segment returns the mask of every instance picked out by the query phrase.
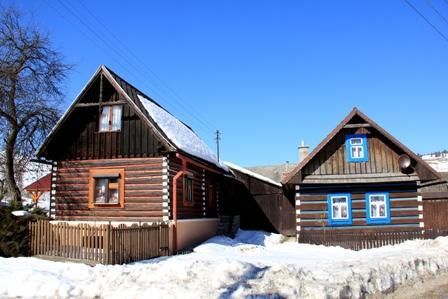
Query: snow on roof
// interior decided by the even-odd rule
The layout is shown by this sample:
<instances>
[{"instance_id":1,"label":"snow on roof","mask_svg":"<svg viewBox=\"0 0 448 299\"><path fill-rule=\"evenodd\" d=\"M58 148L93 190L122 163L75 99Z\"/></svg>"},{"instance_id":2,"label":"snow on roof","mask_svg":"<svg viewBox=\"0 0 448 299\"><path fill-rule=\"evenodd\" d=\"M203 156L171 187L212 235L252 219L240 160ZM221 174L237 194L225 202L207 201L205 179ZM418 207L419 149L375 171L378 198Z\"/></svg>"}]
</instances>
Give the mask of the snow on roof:
<instances>
[{"instance_id":1,"label":"snow on roof","mask_svg":"<svg viewBox=\"0 0 448 299\"><path fill-rule=\"evenodd\" d=\"M151 117L174 144L180 149L187 153L212 163L228 172L227 166L219 162L216 155L214 153L192 130L168 112L151 101L144 96L139 94L138 96L144 107Z\"/></svg>"},{"instance_id":2,"label":"snow on roof","mask_svg":"<svg viewBox=\"0 0 448 299\"><path fill-rule=\"evenodd\" d=\"M227 161L224 161L224 164L228 166L230 168L238 171L255 178L269 183L280 187L282 186L280 183L275 181L271 179L254 172L242 167Z\"/></svg>"}]
</instances>

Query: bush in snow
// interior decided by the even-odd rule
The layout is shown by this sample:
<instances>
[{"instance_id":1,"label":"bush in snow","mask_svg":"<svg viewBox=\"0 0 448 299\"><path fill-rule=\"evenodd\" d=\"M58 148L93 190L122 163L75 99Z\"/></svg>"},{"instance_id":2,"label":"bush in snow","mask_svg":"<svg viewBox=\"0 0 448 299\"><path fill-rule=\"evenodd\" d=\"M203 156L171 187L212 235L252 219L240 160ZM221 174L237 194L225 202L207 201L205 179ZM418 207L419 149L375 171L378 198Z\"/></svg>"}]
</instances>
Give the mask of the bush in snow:
<instances>
[{"instance_id":1,"label":"bush in snow","mask_svg":"<svg viewBox=\"0 0 448 299\"><path fill-rule=\"evenodd\" d=\"M22 216L18 217L13 215L12 213L15 209L11 207L4 207L0 206L0 256L7 257L28 256L30 255L29 238L29 229L28 225L30 221L34 221L37 219L43 219L45 218L40 211L36 211L36 214L32 214L31 216Z\"/></svg>"}]
</instances>

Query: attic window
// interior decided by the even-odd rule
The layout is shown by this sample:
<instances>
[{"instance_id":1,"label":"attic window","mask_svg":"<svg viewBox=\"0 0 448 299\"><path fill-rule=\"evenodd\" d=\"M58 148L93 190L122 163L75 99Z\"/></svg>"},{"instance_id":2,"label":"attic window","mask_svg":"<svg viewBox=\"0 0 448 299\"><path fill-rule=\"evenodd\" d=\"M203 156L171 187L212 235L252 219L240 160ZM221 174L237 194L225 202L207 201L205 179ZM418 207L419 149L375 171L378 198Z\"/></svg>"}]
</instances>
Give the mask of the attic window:
<instances>
[{"instance_id":1,"label":"attic window","mask_svg":"<svg viewBox=\"0 0 448 299\"><path fill-rule=\"evenodd\" d=\"M103 106L101 110L99 129L99 132L102 132L119 131L121 128L122 105L111 105L109 106Z\"/></svg>"},{"instance_id":2,"label":"attic window","mask_svg":"<svg viewBox=\"0 0 448 299\"><path fill-rule=\"evenodd\" d=\"M368 154L367 139L365 134L357 134L355 135L347 135L346 137L346 141L347 161L350 162L367 162L368 160Z\"/></svg>"}]
</instances>

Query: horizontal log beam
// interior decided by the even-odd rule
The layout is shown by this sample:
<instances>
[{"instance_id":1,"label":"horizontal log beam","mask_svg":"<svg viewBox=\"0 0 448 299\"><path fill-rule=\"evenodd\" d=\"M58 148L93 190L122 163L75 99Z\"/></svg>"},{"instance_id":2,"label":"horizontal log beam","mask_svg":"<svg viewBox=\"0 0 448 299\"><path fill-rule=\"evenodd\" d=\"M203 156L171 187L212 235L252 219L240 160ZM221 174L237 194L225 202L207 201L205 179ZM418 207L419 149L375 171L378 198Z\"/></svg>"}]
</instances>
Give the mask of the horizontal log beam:
<instances>
[{"instance_id":1,"label":"horizontal log beam","mask_svg":"<svg viewBox=\"0 0 448 299\"><path fill-rule=\"evenodd\" d=\"M371 125L366 123L362 123L364 124L348 124L343 127L343 128L347 129L352 128L364 128L371 127Z\"/></svg>"}]
</instances>

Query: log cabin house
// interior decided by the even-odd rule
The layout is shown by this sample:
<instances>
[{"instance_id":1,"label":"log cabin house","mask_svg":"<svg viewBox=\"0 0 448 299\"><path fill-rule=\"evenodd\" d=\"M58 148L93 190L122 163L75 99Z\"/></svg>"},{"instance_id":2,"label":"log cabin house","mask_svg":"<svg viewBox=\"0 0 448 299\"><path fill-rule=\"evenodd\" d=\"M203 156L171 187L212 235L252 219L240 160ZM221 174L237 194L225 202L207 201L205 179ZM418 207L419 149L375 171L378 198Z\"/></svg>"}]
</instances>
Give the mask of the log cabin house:
<instances>
[{"instance_id":1,"label":"log cabin house","mask_svg":"<svg viewBox=\"0 0 448 299\"><path fill-rule=\"evenodd\" d=\"M349 114L322 142L282 180L286 192L295 194L296 222L297 237L301 241L303 236L316 236L340 232L351 234L371 232L375 233L388 232L419 232L437 228L448 229L448 196L446 180L423 160L355 107Z\"/></svg>"},{"instance_id":2,"label":"log cabin house","mask_svg":"<svg viewBox=\"0 0 448 299\"><path fill-rule=\"evenodd\" d=\"M239 183L232 178L226 166L218 161L217 157L203 141L188 126L177 119L149 97L127 82L102 64L59 121L37 152L37 157L52 164L51 214L55 221L65 221L71 223L102 223L123 224L171 221L171 249L175 251L189 247L214 235L218 225L218 215L236 212L234 197Z\"/></svg>"}]
</instances>

